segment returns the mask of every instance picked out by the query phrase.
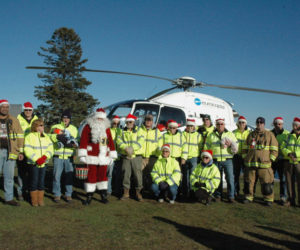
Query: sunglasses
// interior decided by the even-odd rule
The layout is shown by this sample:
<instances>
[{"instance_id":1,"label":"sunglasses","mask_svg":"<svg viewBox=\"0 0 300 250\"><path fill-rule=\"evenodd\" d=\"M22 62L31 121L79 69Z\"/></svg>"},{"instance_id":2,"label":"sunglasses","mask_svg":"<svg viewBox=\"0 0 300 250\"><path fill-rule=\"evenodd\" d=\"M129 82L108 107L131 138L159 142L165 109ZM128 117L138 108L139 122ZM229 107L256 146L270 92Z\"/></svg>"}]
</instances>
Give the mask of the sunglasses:
<instances>
[{"instance_id":1,"label":"sunglasses","mask_svg":"<svg viewBox=\"0 0 300 250\"><path fill-rule=\"evenodd\" d=\"M220 124L219 123L215 125L220 126L226 125L224 123Z\"/></svg>"},{"instance_id":2,"label":"sunglasses","mask_svg":"<svg viewBox=\"0 0 300 250\"><path fill-rule=\"evenodd\" d=\"M126 123L135 123L132 121L126 121Z\"/></svg>"},{"instance_id":3,"label":"sunglasses","mask_svg":"<svg viewBox=\"0 0 300 250\"><path fill-rule=\"evenodd\" d=\"M24 109L24 111L33 111L30 109Z\"/></svg>"},{"instance_id":4,"label":"sunglasses","mask_svg":"<svg viewBox=\"0 0 300 250\"><path fill-rule=\"evenodd\" d=\"M239 124L245 124L245 122L239 122Z\"/></svg>"},{"instance_id":5,"label":"sunglasses","mask_svg":"<svg viewBox=\"0 0 300 250\"><path fill-rule=\"evenodd\" d=\"M119 125L119 123L113 123L113 125Z\"/></svg>"},{"instance_id":6,"label":"sunglasses","mask_svg":"<svg viewBox=\"0 0 300 250\"><path fill-rule=\"evenodd\" d=\"M256 124L263 124L265 123L261 121L257 121L259 122L256 122Z\"/></svg>"},{"instance_id":7,"label":"sunglasses","mask_svg":"<svg viewBox=\"0 0 300 250\"><path fill-rule=\"evenodd\" d=\"M177 127L169 127L169 129L177 129Z\"/></svg>"},{"instance_id":8,"label":"sunglasses","mask_svg":"<svg viewBox=\"0 0 300 250\"><path fill-rule=\"evenodd\" d=\"M152 121L154 120L150 118L146 118L145 121Z\"/></svg>"},{"instance_id":9,"label":"sunglasses","mask_svg":"<svg viewBox=\"0 0 300 250\"><path fill-rule=\"evenodd\" d=\"M202 159L209 159L209 157L205 156L203 156Z\"/></svg>"},{"instance_id":10,"label":"sunglasses","mask_svg":"<svg viewBox=\"0 0 300 250\"><path fill-rule=\"evenodd\" d=\"M163 153L170 152L168 150L164 150L162 151Z\"/></svg>"}]
</instances>

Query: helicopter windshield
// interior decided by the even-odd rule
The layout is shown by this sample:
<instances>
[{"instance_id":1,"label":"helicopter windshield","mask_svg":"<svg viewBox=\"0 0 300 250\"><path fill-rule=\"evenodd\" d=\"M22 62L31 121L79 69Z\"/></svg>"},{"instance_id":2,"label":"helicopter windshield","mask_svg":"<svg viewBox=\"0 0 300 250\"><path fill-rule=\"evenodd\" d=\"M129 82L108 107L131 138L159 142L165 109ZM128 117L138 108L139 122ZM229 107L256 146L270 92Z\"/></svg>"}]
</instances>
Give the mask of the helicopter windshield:
<instances>
[{"instance_id":1,"label":"helicopter windshield","mask_svg":"<svg viewBox=\"0 0 300 250\"><path fill-rule=\"evenodd\" d=\"M156 124L156 122L159 112L159 105L155 104L143 103L137 103L135 106L133 114L134 115L137 117L138 117L137 125L140 126L144 120L145 116L149 114L151 114L153 117L153 123Z\"/></svg>"}]
</instances>

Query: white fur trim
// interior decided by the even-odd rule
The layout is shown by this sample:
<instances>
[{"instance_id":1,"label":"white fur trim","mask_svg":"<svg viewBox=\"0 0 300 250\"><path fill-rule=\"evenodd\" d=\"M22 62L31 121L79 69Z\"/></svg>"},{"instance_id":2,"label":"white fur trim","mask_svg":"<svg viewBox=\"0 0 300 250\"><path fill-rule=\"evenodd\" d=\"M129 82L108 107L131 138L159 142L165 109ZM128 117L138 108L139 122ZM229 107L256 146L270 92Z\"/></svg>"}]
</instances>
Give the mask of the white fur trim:
<instances>
[{"instance_id":1,"label":"white fur trim","mask_svg":"<svg viewBox=\"0 0 300 250\"><path fill-rule=\"evenodd\" d=\"M103 157L99 157L99 165L102 166L110 165L112 161L113 160L109 157L103 156L105 157L101 156Z\"/></svg>"},{"instance_id":2,"label":"white fur trim","mask_svg":"<svg viewBox=\"0 0 300 250\"><path fill-rule=\"evenodd\" d=\"M86 157L84 156L80 157L79 158L80 162L86 164Z\"/></svg>"},{"instance_id":3,"label":"white fur trim","mask_svg":"<svg viewBox=\"0 0 300 250\"><path fill-rule=\"evenodd\" d=\"M135 119L131 118L128 118L124 121L128 122L126 121L135 121Z\"/></svg>"},{"instance_id":4,"label":"white fur trim","mask_svg":"<svg viewBox=\"0 0 300 250\"><path fill-rule=\"evenodd\" d=\"M88 155L86 158L86 164L95 165L99 165L99 160L98 156L92 156Z\"/></svg>"},{"instance_id":5,"label":"white fur trim","mask_svg":"<svg viewBox=\"0 0 300 250\"><path fill-rule=\"evenodd\" d=\"M94 117L97 118L102 118L102 119L106 118L106 113L102 112L95 112L95 113Z\"/></svg>"},{"instance_id":6,"label":"white fur trim","mask_svg":"<svg viewBox=\"0 0 300 250\"><path fill-rule=\"evenodd\" d=\"M210 160L212 160L212 155L208 152L202 152L201 154L201 158L204 156L209 157Z\"/></svg>"},{"instance_id":7,"label":"white fur trim","mask_svg":"<svg viewBox=\"0 0 300 250\"><path fill-rule=\"evenodd\" d=\"M78 157L82 157L87 156L87 149L80 148L82 149L78 149L78 154L77 152Z\"/></svg>"},{"instance_id":8,"label":"white fur trim","mask_svg":"<svg viewBox=\"0 0 300 250\"><path fill-rule=\"evenodd\" d=\"M100 181L102 182L97 182L96 184L97 190L107 190L108 188L108 181Z\"/></svg>"},{"instance_id":9,"label":"white fur trim","mask_svg":"<svg viewBox=\"0 0 300 250\"><path fill-rule=\"evenodd\" d=\"M110 151L109 153L109 157L113 159L116 159L118 156L117 151Z\"/></svg>"},{"instance_id":10,"label":"white fur trim","mask_svg":"<svg viewBox=\"0 0 300 250\"><path fill-rule=\"evenodd\" d=\"M87 146L87 151L92 151L92 146Z\"/></svg>"},{"instance_id":11,"label":"white fur trim","mask_svg":"<svg viewBox=\"0 0 300 250\"><path fill-rule=\"evenodd\" d=\"M187 121L186 125L195 126L195 122L191 121Z\"/></svg>"},{"instance_id":12,"label":"white fur trim","mask_svg":"<svg viewBox=\"0 0 300 250\"><path fill-rule=\"evenodd\" d=\"M293 125L298 125L299 127L300 123L300 122L295 121L294 120Z\"/></svg>"},{"instance_id":13,"label":"white fur trim","mask_svg":"<svg viewBox=\"0 0 300 250\"><path fill-rule=\"evenodd\" d=\"M168 125L168 127L178 127L178 124L174 122L170 122Z\"/></svg>"},{"instance_id":14,"label":"white fur trim","mask_svg":"<svg viewBox=\"0 0 300 250\"><path fill-rule=\"evenodd\" d=\"M239 119L238 122L241 122L239 121L244 122L247 124L247 120L243 119Z\"/></svg>"},{"instance_id":15,"label":"white fur trim","mask_svg":"<svg viewBox=\"0 0 300 250\"><path fill-rule=\"evenodd\" d=\"M89 193L94 192L95 192L96 188L96 183L84 183L84 188L85 192Z\"/></svg>"}]
</instances>

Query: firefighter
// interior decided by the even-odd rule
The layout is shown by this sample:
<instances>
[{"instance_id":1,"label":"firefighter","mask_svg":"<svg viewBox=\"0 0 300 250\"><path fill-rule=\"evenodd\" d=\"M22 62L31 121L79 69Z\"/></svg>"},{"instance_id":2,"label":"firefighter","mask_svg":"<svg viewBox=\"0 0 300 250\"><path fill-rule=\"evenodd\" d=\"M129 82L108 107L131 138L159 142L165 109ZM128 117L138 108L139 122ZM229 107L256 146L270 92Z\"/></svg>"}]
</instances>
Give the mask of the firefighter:
<instances>
[{"instance_id":1,"label":"firefighter","mask_svg":"<svg viewBox=\"0 0 300 250\"><path fill-rule=\"evenodd\" d=\"M245 198L243 202L245 204L252 202L254 198L254 189L256 176L257 174L261 184L261 190L264 197L265 204L268 206L272 205L274 198L273 187L274 175L271 166L276 159L278 155L278 143L273 133L265 129L265 119L262 117L258 117L256 120L256 129L249 134L243 148L243 156L246 169L245 173L246 175L246 182L250 184L244 189L249 189L244 193L246 193Z\"/></svg>"}]
</instances>

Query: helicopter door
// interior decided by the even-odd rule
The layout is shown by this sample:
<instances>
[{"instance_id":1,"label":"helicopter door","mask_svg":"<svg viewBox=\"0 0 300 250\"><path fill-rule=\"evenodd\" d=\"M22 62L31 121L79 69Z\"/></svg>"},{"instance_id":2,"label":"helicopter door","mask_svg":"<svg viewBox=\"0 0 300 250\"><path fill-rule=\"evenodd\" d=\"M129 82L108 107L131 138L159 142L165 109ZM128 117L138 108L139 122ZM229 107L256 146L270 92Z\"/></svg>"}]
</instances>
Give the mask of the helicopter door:
<instances>
[{"instance_id":1,"label":"helicopter door","mask_svg":"<svg viewBox=\"0 0 300 250\"><path fill-rule=\"evenodd\" d=\"M160 106L156 104L144 103L135 103L133 109L134 109L133 114L134 116L138 117L138 120L136 121L136 125L141 126L141 125L144 120L144 118L147 114L151 114L153 117L153 124L156 124L157 119L159 112L159 110Z\"/></svg>"},{"instance_id":2,"label":"helicopter door","mask_svg":"<svg viewBox=\"0 0 300 250\"><path fill-rule=\"evenodd\" d=\"M184 111L180 109L171 107L164 106L163 108L162 106L157 126L162 132L165 128L166 129L168 119L169 120L174 120L179 124L179 128L181 126L184 126L186 122L186 117Z\"/></svg>"}]
</instances>

